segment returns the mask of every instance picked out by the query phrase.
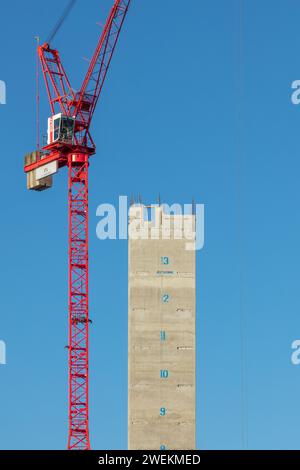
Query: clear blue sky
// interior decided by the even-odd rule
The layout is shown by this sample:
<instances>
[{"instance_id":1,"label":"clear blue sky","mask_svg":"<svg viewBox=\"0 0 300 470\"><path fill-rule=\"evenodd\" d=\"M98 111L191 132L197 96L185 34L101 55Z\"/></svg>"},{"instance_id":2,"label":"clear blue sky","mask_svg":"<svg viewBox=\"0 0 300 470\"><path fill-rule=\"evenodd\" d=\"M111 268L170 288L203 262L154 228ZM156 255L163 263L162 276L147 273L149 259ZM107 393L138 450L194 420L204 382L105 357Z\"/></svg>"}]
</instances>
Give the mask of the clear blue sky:
<instances>
[{"instance_id":1,"label":"clear blue sky","mask_svg":"<svg viewBox=\"0 0 300 470\"><path fill-rule=\"evenodd\" d=\"M300 367L290 365L291 341L300 338L300 217L299 212L300 148L299 144L300 108L291 104L291 82L300 78L300 4L296 1L244 0L242 53L240 49L240 0L132 0L132 5L94 121L93 132L99 151L91 165L90 196L91 316L94 322L91 331L91 439L93 448L127 449L127 241L99 241L96 237L96 207L103 202L116 203L119 196L141 193L145 202L155 202L159 191L165 202L189 203L193 198L206 205L206 247L198 256L198 333L197 446L202 449L242 448L241 421L240 305L247 318L247 340L248 444L250 448L299 449L299 410ZM7 82L7 106L0 106L2 175L0 338L7 342L8 365L0 367L0 449L64 449L67 441L67 297L67 191L65 170L56 177L53 189L41 194L27 192L22 168L24 154L35 148L35 75L34 36L38 34L46 39L65 3L58 0L49 3L32 0L24 1L1 3L0 54L0 79ZM99 31L96 21L103 22L112 0L79 1L54 44L60 51L74 87L80 86L87 63L81 58L91 56ZM48 109L43 95L42 125L45 133Z\"/></svg>"}]
</instances>

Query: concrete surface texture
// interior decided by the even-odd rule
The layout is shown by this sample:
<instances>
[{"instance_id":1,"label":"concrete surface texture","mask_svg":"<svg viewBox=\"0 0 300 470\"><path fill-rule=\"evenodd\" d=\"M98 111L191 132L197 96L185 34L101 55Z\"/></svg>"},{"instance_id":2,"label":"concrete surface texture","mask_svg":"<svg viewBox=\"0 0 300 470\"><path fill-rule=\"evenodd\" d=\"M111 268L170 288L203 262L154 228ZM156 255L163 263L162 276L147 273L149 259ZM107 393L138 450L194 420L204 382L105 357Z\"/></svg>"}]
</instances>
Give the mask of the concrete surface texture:
<instances>
[{"instance_id":1,"label":"concrete surface texture","mask_svg":"<svg viewBox=\"0 0 300 470\"><path fill-rule=\"evenodd\" d=\"M150 222L144 219L144 214L148 212L146 208L140 205L135 205L130 208L129 229L138 227L142 235L137 237L133 232L129 239L129 342L128 361L129 365L128 442L129 449L146 450L188 450L195 449L195 254L195 250L185 249L194 237L195 216L191 215L186 216L165 214L162 207L153 208L155 215ZM184 226L190 227L184 231Z\"/></svg>"}]
</instances>

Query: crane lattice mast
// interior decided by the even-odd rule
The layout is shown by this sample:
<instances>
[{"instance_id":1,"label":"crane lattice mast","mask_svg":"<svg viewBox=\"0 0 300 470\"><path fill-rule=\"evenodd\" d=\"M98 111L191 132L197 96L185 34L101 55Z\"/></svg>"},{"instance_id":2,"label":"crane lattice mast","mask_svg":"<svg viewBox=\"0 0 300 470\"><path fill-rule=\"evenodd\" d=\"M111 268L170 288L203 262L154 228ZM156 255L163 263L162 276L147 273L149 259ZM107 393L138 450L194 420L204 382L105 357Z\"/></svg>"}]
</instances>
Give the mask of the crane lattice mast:
<instances>
[{"instance_id":1,"label":"crane lattice mast","mask_svg":"<svg viewBox=\"0 0 300 470\"><path fill-rule=\"evenodd\" d=\"M69 428L68 449L90 450L88 389L89 383L89 332L88 271L89 256L88 243L88 180L89 158L97 152L90 130L93 115L96 108L131 0L115 0L92 58L80 91L74 92L61 61L58 51L46 43L38 47L38 53L45 82L52 115L48 120L48 144L25 157L25 169L28 189L39 191L51 188L53 175L60 169L66 166L68 170L69 236L69 401Z\"/></svg>"}]
</instances>

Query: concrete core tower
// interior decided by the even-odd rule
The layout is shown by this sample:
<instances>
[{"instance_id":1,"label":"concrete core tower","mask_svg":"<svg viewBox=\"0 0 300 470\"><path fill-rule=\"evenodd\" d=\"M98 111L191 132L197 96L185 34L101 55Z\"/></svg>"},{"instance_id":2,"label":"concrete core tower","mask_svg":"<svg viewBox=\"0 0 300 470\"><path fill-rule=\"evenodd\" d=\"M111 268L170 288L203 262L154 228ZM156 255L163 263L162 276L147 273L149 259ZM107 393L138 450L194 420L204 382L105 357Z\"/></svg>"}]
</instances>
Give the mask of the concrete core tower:
<instances>
[{"instance_id":1,"label":"concrete core tower","mask_svg":"<svg viewBox=\"0 0 300 470\"><path fill-rule=\"evenodd\" d=\"M195 215L172 215L164 211L163 206L153 206L133 205L130 210L129 221L129 343L128 360L129 364L128 417L128 445L130 450L195 450L195 267ZM151 221L144 217L151 211Z\"/></svg>"}]
</instances>

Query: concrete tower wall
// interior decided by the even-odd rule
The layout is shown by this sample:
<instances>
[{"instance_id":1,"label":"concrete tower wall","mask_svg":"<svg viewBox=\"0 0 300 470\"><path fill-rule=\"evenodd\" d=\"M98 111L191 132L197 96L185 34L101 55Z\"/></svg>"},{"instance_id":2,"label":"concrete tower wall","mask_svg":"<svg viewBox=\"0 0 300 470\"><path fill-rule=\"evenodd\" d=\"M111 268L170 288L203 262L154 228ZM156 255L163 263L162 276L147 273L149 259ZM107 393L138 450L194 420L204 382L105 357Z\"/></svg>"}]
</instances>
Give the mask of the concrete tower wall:
<instances>
[{"instance_id":1,"label":"concrete tower wall","mask_svg":"<svg viewBox=\"0 0 300 470\"><path fill-rule=\"evenodd\" d=\"M130 226L140 223L149 239L129 239L129 421L128 425L129 449L182 449L186 450L195 449L195 250L186 250L191 243L191 232L195 225L194 216L172 216L164 214L161 208L156 208L155 221L151 223L143 222L143 207L132 206L130 214ZM180 226L182 222L186 222L185 226L190 227L188 238ZM151 232L155 239L150 239Z\"/></svg>"}]
</instances>

